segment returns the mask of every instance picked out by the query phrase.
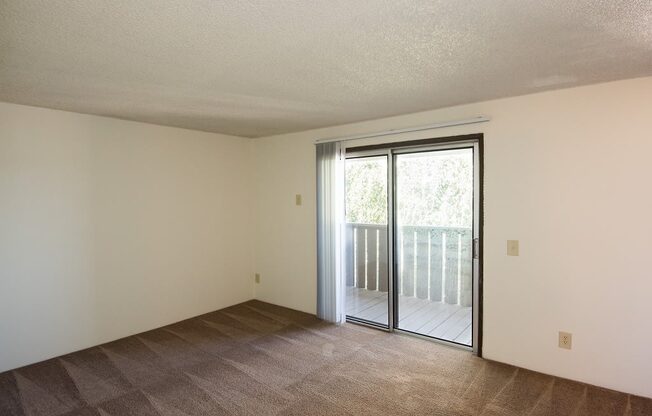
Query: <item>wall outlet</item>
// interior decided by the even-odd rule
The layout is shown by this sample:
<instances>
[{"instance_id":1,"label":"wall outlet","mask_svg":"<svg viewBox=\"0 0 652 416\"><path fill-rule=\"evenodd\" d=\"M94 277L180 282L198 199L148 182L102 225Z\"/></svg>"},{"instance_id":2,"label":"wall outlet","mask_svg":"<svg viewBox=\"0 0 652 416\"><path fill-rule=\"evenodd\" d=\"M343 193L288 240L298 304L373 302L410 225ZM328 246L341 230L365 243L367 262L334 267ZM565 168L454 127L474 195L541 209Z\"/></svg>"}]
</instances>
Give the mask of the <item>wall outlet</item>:
<instances>
[{"instance_id":1,"label":"wall outlet","mask_svg":"<svg viewBox=\"0 0 652 416\"><path fill-rule=\"evenodd\" d=\"M300 194L296 194L295 197L295 203L297 206L301 206L302 204L302 195Z\"/></svg>"},{"instance_id":2,"label":"wall outlet","mask_svg":"<svg viewBox=\"0 0 652 416\"><path fill-rule=\"evenodd\" d=\"M259 273L255 273L255 283L258 283L256 284L260 283L260 281L261 277Z\"/></svg>"},{"instance_id":3,"label":"wall outlet","mask_svg":"<svg viewBox=\"0 0 652 416\"><path fill-rule=\"evenodd\" d=\"M519 256L519 241L517 240L507 240L507 255L510 256Z\"/></svg>"},{"instance_id":4,"label":"wall outlet","mask_svg":"<svg viewBox=\"0 0 652 416\"><path fill-rule=\"evenodd\" d=\"M572 347L572 334L568 332L559 331L559 348L566 349L570 350Z\"/></svg>"}]
</instances>

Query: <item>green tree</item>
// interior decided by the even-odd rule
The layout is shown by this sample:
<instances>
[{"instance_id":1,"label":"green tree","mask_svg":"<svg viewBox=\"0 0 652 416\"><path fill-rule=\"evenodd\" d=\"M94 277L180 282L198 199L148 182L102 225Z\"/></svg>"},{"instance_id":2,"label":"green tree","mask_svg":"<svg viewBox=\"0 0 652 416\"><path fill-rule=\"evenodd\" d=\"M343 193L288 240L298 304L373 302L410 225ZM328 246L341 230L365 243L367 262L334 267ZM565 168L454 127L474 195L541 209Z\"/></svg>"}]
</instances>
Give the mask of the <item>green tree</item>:
<instances>
[{"instance_id":1,"label":"green tree","mask_svg":"<svg viewBox=\"0 0 652 416\"><path fill-rule=\"evenodd\" d=\"M471 227L473 211L473 155L470 148L452 151L409 154L396 156L397 186L397 218L400 225L409 225L443 227ZM347 160L346 171L346 195L347 221L355 223L387 224L387 191L386 184L387 172L386 157L376 158L354 159Z\"/></svg>"},{"instance_id":2,"label":"green tree","mask_svg":"<svg viewBox=\"0 0 652 416\"><path fill-rule=\"evenodd\" d=\"M346 161L346 212L347 222L352 223L379 224L387 224L387 168L386 157L380 158L350 159Z\"/></svg>"}]
</instances>

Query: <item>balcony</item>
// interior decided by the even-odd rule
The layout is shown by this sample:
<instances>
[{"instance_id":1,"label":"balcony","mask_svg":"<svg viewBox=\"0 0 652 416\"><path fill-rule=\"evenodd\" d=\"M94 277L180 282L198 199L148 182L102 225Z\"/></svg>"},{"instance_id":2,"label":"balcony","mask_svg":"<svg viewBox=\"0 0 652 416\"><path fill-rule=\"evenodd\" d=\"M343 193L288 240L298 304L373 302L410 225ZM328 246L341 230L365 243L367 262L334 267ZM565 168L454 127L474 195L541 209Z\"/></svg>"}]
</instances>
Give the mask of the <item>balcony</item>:
<instances>
[{"instance_id":1,"label":"balcony","mask_svg":"<svg viewBox=\"0 0 652 416\"><path fill-rule=\"evenodd\" d=\"M472 230L468 228L413 226L402 226L398 228L396 258L398 273L397 285L398 311L398 328L471 346L472 334ZM352 317L387 325L388 301L387 225L349 223L346 227L346 277L347 291L346 314Z\"/></svg>"}]
</instances>

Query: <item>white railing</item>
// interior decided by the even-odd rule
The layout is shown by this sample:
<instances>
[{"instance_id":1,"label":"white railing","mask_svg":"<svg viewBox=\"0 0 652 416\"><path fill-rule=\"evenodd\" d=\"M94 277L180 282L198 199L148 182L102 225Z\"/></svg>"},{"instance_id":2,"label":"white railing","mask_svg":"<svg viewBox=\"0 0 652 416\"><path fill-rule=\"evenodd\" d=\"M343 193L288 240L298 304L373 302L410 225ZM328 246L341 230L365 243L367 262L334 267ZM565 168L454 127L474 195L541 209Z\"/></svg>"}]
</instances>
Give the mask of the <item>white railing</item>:
<instances>
[{"instance_id":1,"label":"white railing","mask_svg":"<svg viewBox=\"0 0 652 416\"><path fill-rule=\"evenodd\" d=\"M413 226L403 226L398 228L397 245L398 291L401 295L465 306L472 306L472 230L468 228ZM387 225L381 225L348 223L346 227L346 246L347 254L346 271L347 285L364 289L384 292L388 291L387 236Z\"/></svg>"}]
</instances>

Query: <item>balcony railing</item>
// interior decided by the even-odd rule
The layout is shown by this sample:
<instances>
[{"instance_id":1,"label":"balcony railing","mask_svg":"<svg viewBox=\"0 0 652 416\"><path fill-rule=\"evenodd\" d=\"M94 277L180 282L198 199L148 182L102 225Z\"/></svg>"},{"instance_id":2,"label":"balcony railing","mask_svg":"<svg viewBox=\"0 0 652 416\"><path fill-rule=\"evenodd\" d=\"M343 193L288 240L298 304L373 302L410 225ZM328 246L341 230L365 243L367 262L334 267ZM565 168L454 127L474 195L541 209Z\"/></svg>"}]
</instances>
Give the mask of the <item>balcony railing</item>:
<instances>
[{"instance_id":1,"label":"balcony railing","mask_svg":"<svg viewBox=\"0 0 652 416\"><path fill-rule=\"evenodd\" d=\"M400 295L464 306L472 306L472 230L468 228L413 226L402 226L398 228L397 243L397 263L400 277L398 291ZM384 292L388 292L387 235L387 225L348 223L346 227L346 270L347 286L355 287Z\"/></svg>"}]
</instances>

